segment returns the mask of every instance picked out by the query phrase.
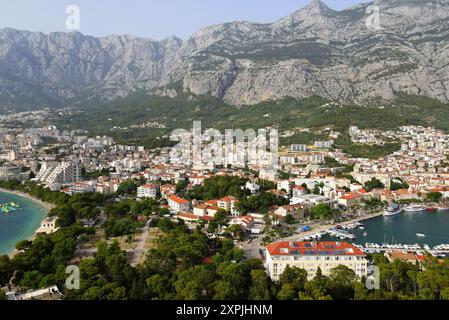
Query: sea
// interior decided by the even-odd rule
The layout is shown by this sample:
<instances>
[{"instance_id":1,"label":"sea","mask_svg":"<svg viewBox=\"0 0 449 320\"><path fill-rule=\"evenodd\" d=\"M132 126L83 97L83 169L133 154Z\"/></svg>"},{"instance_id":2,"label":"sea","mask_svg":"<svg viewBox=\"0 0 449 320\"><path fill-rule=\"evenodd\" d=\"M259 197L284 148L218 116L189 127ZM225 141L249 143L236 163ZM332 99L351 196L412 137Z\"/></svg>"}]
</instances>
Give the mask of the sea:
<instances>
[{"instance_id":1,"label":"sea","mask_svg":"<svg viewBox=\"0 0 449 320\"><path fill-rule=\"evenodd\" d=\"M10 254L15 251L15 246L19 241L32 238L35 232L39 227L41 222L47 214L48 210L38 203L27 198L8 193L0 192L0 204L4 204L14 202L20 205L21 209L15 211L11 211L7 214L0 212L0 255Z\"/></svg>"},{"instance_id":2,"label":"sea","mask_svg":"<svg viewBox=\"0 0 449 320\"><path fill-rule=\"evenodd\" d=\"M417 213L407 212L401 213L400 215L388 217L382 216L363 221L364 229L356 228L352 232L358 239L348 241L356 244L365 245L366 243L387 244L405 244L409 245L418 244L422 245L426 244L432 247L442 244L449 244L449 211L442 211L440 212L415 212ZM322 240L335 240L328 236L324 236ZM425 237L416 236L423 233Z\"/></svg>"}]
</instances>

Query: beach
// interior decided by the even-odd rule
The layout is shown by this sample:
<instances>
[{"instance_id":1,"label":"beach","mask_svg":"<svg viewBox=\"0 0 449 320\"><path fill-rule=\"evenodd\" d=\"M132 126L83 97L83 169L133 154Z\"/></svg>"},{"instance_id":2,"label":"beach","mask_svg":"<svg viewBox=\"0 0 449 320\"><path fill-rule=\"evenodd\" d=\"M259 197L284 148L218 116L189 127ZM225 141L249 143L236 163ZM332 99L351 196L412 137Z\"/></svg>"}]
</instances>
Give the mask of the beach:
<instances>
[{"instance_id":1,"label":"beach","mask_svg":"<svg viewBox=\"0 0 449 320\"><path fill-rule=\"evenodd\" d=\"M26 198L29 200L36 202L40 205L44 207L48 210L49 210L55 207L55 205L47 202L45 202L26 193L18 191L0 188L0 192L7 193L15 195Z\"/></svg>"},{"instance_id":2,"label":"beach","mask_svg":"<svg viewBox=\"0 0 449 320\"><path fill-rule=\"evenodd\" d=\"M33 240L35 237L35 232L39 227L42 221L47 215L49 210L55 206L53 205L42 201L22 192L0 189L1 203L8 203L13 202L21 204L21 209L17 211L13 211L7 214L0 214L0 255L5 254L12 256L15 254L15 245L22 240Z\"/></svg>"}]
</instances>

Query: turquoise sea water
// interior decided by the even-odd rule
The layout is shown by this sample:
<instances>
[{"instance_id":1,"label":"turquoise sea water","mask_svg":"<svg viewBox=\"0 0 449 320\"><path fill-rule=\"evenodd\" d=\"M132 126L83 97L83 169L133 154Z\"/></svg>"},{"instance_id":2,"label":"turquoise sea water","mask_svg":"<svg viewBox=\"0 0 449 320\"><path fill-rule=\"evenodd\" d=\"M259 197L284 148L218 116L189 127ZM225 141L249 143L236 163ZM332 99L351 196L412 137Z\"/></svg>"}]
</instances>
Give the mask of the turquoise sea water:
<instances>
[{"instance_id":1,"label":"turquoise sea water","mask_svg":"<svg viewBox=\"0 0 449 320\"><path fill-rule=\"evenodd\" d=\"M393 244L418 244L423 245L427 243L430 247L442 244L449 244L449 212L436 212L432 213L426 212L420 213L403 213L399 215L391 217L384 217L382 216L368 220L362 222L365 228L365 230L357 229L352 232L358 237L353 242L357 244L374 243L380 244L384 243ZM424 238L416 236L417 232L427 235Z\"/></svg>"},{"instance_id":2,"label":"turquoise sea water","mask_svg":"<svg viewBox=\"0 0 449 320\"><path fill-rule=\"evenodd\" d=\"M21 210L13 211L6 215L0 212L0 255L8 254L14 251L16 243L22 240L31 238L39 227L41 222L47 213L47 209L35 202L26 198L7 193L0 192L0 203L5 203L16 202L21 206Z\"/></svg>"}]
</instances>

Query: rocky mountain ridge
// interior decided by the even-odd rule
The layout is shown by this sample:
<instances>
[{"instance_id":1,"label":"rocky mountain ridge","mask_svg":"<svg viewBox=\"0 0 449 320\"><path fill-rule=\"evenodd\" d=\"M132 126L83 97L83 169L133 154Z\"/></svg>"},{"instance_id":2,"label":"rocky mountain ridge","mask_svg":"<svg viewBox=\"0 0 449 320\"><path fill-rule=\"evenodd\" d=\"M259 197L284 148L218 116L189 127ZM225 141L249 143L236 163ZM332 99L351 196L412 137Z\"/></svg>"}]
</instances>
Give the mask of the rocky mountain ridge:
<instances>
[{"instance_id":1,"label":"rocky mountain ridge","mask_svg":"<svg viewBox=\"0 0 449 320\"><path fill-rule=\"evenodd\" d=\"M232 22L204 28L185 41L172 37L159 41L128 36L113 36L97 38L77 33L53 33L47 34L7 29L0 30L0 105L13 107L18 105L31 107L41 104L69 104L92 99L109 100L143 90L153 94L174 96L181 91L215 96L232 105L250 105L269 100L277 100L287 97L302 98L316 95L344 103L362 104L374 99L392 100L400 93L428 96L449 103L449 0L385 0L362 4L340 11L331 10L323 1L313 0L309 5L273 23L261 24L246 22ZM367 25L367 21L379 12L379 26Z\"/></svg>"}]
</instances>

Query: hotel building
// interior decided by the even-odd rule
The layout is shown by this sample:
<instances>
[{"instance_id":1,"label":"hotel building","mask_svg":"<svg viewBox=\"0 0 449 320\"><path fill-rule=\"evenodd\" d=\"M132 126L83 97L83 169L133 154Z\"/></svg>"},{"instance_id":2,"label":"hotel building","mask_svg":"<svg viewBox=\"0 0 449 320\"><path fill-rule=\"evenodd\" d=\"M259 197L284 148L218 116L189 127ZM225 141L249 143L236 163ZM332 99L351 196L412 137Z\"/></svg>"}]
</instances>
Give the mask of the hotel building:
<instances>
[{"instance_id":1,"label":"hotel building","mask_svg":"<svg viewBox=\"0 0 449 320\"><path fill-rule=\"evenodd\" d=\"M319 267L324 275L329 276L332 269L340 265L343 265L353 270L358 277L367 276L367 264L366 255L358 248L351 244L344 242L277 242L268 245L266 248L266 266L268 273L272 280L278 281L280 276L288 266L295 267L306 270L311 280L316 274Z\"/></svg>"}]
</instances>

